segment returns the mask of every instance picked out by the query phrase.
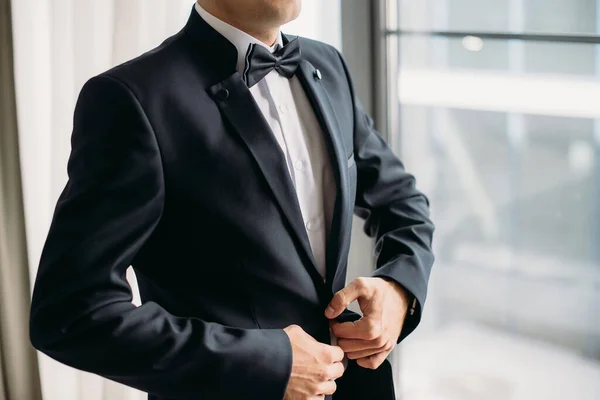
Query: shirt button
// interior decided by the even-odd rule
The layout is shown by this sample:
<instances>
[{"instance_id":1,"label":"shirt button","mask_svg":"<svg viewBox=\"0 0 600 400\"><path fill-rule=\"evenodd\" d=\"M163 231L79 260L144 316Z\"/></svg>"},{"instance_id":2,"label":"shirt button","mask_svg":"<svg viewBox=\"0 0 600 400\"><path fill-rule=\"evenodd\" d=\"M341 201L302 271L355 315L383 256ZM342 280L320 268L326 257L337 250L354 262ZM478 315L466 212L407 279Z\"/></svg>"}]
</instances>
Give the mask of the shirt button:
<instances>
[{"instance_id":1,"label":"shirt button","mask_svg":"<svg viewBox=\"0 0 600 400\"><path fill-rule=\"evenodd\" d=\"M287 112L287 108L285 104L280 104L278 108L280 113L283 114L285 114Z\"/></svg>"},{"instance_id":2,"label":"shirt button","mask_svg":"<svg viewBox=\"0 0 600 400\"><path fill-rule=\"evenodd\" d=\"M306 170L306 163L302 161L298 161L295 163L295 167L298 171L302 172Z\"/></svg>"}]
</instances>

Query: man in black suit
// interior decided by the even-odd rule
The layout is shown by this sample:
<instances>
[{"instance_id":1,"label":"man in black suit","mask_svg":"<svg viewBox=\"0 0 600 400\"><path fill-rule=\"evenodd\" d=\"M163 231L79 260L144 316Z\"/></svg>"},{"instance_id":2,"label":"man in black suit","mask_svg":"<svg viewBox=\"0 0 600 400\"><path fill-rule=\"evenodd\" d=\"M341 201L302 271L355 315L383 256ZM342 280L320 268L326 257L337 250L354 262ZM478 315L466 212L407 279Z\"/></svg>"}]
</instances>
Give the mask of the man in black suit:
<instances>
[{"instance_id":1,"label":"man in black suit","mask_svg":"<svg viewBox=\"0 0 600 400\"><path fill-rule=\"evenodd\" d=\"M426 199L415 187L415 181L376 132L357 99L344 61L335 49L320 42L280 34L279 27L299 15L301 0L199 0L184 29L154 50L89 80L82 89L75 112L68 182L58 202L37 275L31 311L31 339L34 346L56 360L148 392L150 399L326 399L394 399L390 365L385 359L396 344L414 330L419 321L432 262L431 241L433 230ZM376 269L371 277L359 278L345 286L353 211L365 220L365 232L376 240ZM135 269L143 304L135 308L125 274L129 265ZM345 309L355 299L360 303L362 317Z\"/></svg>"}]
</instances>

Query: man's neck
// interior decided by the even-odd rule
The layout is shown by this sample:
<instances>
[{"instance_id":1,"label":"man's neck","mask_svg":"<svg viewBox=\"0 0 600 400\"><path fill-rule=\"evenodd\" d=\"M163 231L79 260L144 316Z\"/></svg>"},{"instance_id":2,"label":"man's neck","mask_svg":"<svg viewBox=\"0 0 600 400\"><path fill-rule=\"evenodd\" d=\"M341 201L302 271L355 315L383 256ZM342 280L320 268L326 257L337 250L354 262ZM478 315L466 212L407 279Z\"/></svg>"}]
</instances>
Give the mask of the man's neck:
<instances>
[{"instance_id":1,"label":"man's neck","mask_svg":"<svg viewBox=\"0 0 600 400\"><path fill-rule=\"evenodd\" d=\"M254 27L236 19L235 17L221 8L218 1L208 0L197 0L198 3L202 8L215 17L232 26L250 35L264 43L270 47L274 45L277 39L277 35L279 34L279 28L260 28Z\"/></svg>"}]
</instances>

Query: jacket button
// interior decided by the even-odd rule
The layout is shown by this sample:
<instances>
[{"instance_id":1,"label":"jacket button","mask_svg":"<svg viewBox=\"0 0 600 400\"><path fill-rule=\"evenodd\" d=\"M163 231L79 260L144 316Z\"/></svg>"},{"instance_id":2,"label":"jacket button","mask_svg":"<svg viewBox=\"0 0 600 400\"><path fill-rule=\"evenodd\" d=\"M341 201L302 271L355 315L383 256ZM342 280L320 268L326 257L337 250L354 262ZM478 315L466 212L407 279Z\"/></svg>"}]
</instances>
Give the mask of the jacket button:
<instances>
[{"instance_id":1,"label":"jacket button","mask_svg":"<svg viewBox=\"0 0 600 400\"><path fill-rule=\"evenodd\" d=\"M322 78L322 77L321 73L319 69L315 69L314 73L314 77L318 80L321 80Z\"/></svg>"},{"instance_id":2,"label":"jacket button","mask_svg":"<svg viewBox=\"0 0 600 400\"><path fill-rule=\"evenodd\" d=\"M216 93L216 97L220 100L222 101L227 99L229 96L229 92L227 89L223 88L222 88Z\"/></svg>"}]
</instances>

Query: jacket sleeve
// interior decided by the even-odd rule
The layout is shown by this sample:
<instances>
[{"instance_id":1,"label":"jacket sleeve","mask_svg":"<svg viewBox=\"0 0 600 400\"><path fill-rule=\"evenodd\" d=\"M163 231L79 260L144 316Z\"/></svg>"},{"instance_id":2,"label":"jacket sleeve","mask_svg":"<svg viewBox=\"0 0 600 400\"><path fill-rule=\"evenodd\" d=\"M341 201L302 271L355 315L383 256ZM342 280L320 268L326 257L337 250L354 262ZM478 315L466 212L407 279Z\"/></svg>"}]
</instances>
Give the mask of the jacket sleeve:
<instances>
[{"instance_id":1,"label":"jacket sleeve","mask_svg":"<svg viewBox=\"0 0 600 400\"><path fill-rule=\"evenodd\" d=\"M48 237L44 247L34 289L30 320L30 339L36 348L64 364L93 373L158 396L177 399L203 398L243 399L249 392L261 399L282 400L291 373L292 351L288 337L282 329L238 329L196 319L171 315L158 304L150 301L137 308L132 303L132 294L126 279L126 270L158 224L162 216L165 194L161 157L153 129L135 96L122 82L111 76L103 75L90 80L83 88L76 107L68 168L69 180L58 201Z\"/></svg>"},{"instance_id":2,"label":"jacket sleeve","mask_svg":"<svg viewBox=\"0 0 600 400\"><path fill-rule=\"evenodd\" d=\"M394 281L406 289L412 296L411 302L398 343L414 330L420 321L423 307L426 297L428 280L434 259L432 251L432 238L434 226L429 217L429 203L427 198L416 189L414 177L405 171L404 166L375 129L372 120L364 110L354 92L348 68L340 54L341 61L352 92L354 111L354 156L357 169L357 188L355 204L355 214L365 220L364 229L365 233L375 240L376 268L372 276Z\"/></svg>"}]
</instances>

